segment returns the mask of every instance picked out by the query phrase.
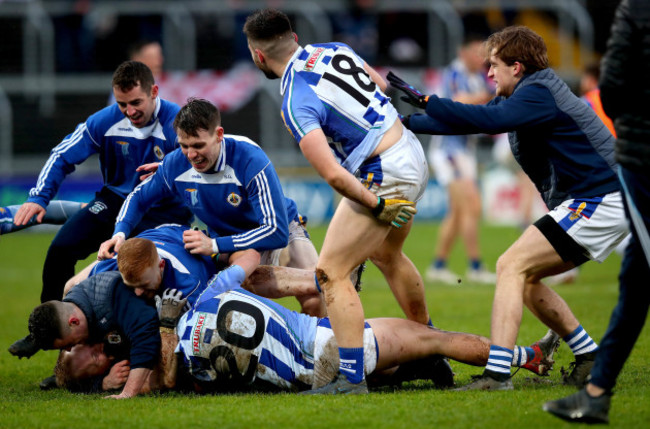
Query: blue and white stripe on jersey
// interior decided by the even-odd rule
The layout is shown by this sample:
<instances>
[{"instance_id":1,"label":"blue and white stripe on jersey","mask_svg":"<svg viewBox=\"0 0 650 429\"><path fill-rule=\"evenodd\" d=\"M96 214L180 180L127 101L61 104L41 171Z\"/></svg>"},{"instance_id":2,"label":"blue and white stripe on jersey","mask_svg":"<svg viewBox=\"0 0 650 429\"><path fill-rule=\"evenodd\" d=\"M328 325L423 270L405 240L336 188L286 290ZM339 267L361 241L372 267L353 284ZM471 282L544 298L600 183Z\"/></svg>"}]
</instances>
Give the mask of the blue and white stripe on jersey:
<instances>
[{"instance_id":1,"label":"blue and white stripe on jersey","mask_svg":"<svg viewBox=\"0 0 650 429\"><path fill-rule=\"evenodd\" d=\"M252 376L246 382L252 383L256 378L286 389L303 389L311 384L313 376L313 342L316 331L317 319L290 311L268 300L259 297L240 288L236 288L217 296L201 298L195 307L183 316L176 327L180 338L177 352L181 353L185 364L191 373L205 381L218 381L218 373L235 370L217 361L214 366L209 359L217 353L223 355L232 353L237 363L237 370L240 375L248 374Z\"/></svg>"},{"instance_id":2,"label":"blue and white stripe on jersey","mask_svg":"<svg viewBox=\"0 0 650 429\"><path fill-rule=\"evenodd\" d=\"M306 134L320 127L328 138L330 146L342 166L353 174L376 148L385 132L392 126L397 118L397 113L389 99L372 80L364 68L364 63L352 49L341 43L312 44L299 49L294 53L282 78L281 92L284 96L282 116L286 126L298 144Z\"/></svg>"}]
</instances>

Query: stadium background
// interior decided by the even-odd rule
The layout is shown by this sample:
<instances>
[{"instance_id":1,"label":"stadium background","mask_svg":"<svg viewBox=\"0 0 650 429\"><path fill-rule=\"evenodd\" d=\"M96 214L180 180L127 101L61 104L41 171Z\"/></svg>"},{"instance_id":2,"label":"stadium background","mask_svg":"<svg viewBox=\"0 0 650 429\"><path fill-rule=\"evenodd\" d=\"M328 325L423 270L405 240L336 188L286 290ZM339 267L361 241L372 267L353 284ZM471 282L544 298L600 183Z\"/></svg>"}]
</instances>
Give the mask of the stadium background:
<instances>
[{"instance_id":1,"label":"stadium background","mask_svg":"<svg viewBox=\"0 0 650 429\"><path fill-rule=\"evenodd\" d=\"M181 104L193 94L206 98L221 107L225 132L249 136L263 147L278 169L287 194L297 200L300 209L315 224L326 222L333 211L336 195L315 175L282 125L277 111L282 99L276 82L265 80L251 62L241 28L247 14L258 7L273 6L288 11L302 44L333 40L345 41L384 75L390 68L432 92L440 69L454 59L456 46L466 32L488 35L508 24L526 24L542 35L548 44L551 66L575 89L582 68L602 55L616 1L554 0L533 1L423 0L332 0L325 2L290 0L247 1L243 0L220 0L204 1L0 0L0 27L2 31L0 71L0 205L22 204L50 150L88 116L107 104L112 70L127 57L128 46L140 40L159 40L165 56L164 74L159 80L162 97ZM491 223L512 224L517 223L519 196L513 175L492 161L490 138L478 146L485 217ZM101 183L96 160L88 160L64 183L57 198L88 201ZM446 209L446 192L432 180L424 199L420 202L418 220L440 220ZM411 106L394 99L401 113L411 113ZM419 136L425 148L429 137ZM544 211L540 202L536 211Z\"/></svg>"}]
</instances>

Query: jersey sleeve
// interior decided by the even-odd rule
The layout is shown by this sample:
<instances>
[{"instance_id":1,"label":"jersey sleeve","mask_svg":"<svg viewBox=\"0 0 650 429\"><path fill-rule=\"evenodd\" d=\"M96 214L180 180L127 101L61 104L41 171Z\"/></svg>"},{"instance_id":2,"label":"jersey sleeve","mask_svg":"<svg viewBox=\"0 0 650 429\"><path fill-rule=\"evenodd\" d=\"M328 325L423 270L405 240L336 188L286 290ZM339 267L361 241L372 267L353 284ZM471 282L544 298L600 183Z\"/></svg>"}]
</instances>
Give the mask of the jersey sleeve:
<instances>
[{"instance_id":1,"label":"jersey sleeve","mask_svg":"<svg viewBox=\"0 0 650 429\"><path fill-rule=\"evenodd\" d=\"M121 232L127 237L140 221L148 209L155 203L166 197L174 197L174 194L166 178L167 172L165 158L159 166L157 172L146 179L133 190L127 197L124 202L116 219L114 234Z\"/></svg>"},{"instance_id":2,"label":"jersey sleeve","mask_svg":"<svg viewBox=\"0 0 650 429\"><path fill-rule=\"evenodd\" d=\"M316 94L302 78L295 75L287 89L288 95L283 103L281 114L286 127L298 144L306 134L315 129L322 127L319 125L325 121L323 109L323 104Z\"/></svg>"},{"instance_id":3,"label":"jersey sleeve","mask_svg":"<svg viewBox=\"0 0 650 429\"><path fill-rule=\"evenodd\" d=\"M251 206L256 216L259 227L237 235L219 237L215 239L220 252L224 253L253 248L260 251L287 247L289 234L288 225L288 218L286 210L284 197L279 179L270 161L266 158L266 165L247 182L246 189ZM251 177L247 172L246 177Z\"/></svg>"},{"instance_id":4,"label":"jersey sleeve","mask_svg":"<svg viewBox=\"0 0 650 429\"><path fill-rule=\"evenodd\" d=\"M221 271L215 275L213 277L208 283L208 285L205 290L198 299L195 305L195 308L202 303L219 295L241 286L241 285L246 278L246 274L243 268L238 265L231 265L231 266Z\"/></svg>"},{"instance_id":5,"label":"jersey sleeve","mask_svg":"<svg viewBox=\"0 0 650 429\"><path fill-rule=\"evenodd\" d=\"M93 139L87 127L87 123L83 123L78 125L74 132L65 137L61 143L52 150L48 159L41 171L37 180L36 186L31 189L29 193L28 202L36 203L46 208L52 198L56 195L62 182L66 176L75 170L75 166L81 163L93 154L99 152L99 143Z\"/></svg>"},{"instance_id":6,"label":"jersey sleeve","mask_svg":"<svg viewBox=\"0 0 650 429\"><path fill-rule=\"evenodd\" d=\"M557 106L549 90L539 85L530 85L519 90L509 98L493 100L485 105L473 105L460 103L447 99L431 95L426 107L426 115L418 114L412 115L409 121L409 127L413 132L446 135L475 134L479 133L496 134L515 130L519 127L537 125L550 120L557 114Z\"/></svg>"},{"instance_id":7,"label":"jersey sleeve","mask_svg":"<svg viewBox=\"0 0 650 429\"><path fill-rule=\"evenodd\" d=\"M117 282L114 299L114 313L115 319L122 330L128 338L131 345L130 357L129 361L131 369L140 368L153 368L159 356L161 344L158 316L155 308L144 300L138 297L121 282Z\"/></svg>"}]
</instances>

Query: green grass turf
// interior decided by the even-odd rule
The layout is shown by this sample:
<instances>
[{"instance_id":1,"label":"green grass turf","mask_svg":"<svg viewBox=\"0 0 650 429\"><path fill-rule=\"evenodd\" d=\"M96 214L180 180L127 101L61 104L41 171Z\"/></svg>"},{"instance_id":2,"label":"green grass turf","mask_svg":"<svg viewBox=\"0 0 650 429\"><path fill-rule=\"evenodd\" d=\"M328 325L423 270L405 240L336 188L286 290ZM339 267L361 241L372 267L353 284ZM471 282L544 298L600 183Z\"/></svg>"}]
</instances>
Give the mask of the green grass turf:
<instances>
[{"instance_id":1,"label":"green grass turf","mask_svg":"<svg viewBox=\"0 0 650 429\"><path fill-rule=\"evenodd\" d=\"M524 370L514 376L515 392L454 392L433 390L430 382L420 381L407 384L399 391L384 391L360 397L304 397L290 394L272 395L186 396L173 393L138 398L116 402L102 399L102 395L75 395L60 390L41 392L36 383L50 374L56 357L55 351L41 352L28 360L18 360L6 351L10 344L27 333L27 317L39 300L42 263L53 235L24 232L0 237L0 427L89 427L94 428L139 427L304 427L308 428L361 427L525 427L566 427L570 425L543 412L540 406L546 401L567 395L575 391L560 384L560 367L567 367L573 356L564 343L556 356L556 368L549 378L538 378ZM621 258L614 253L604 264L588 263L582 268L577 283L554 287L565 298L589 333L598 341L603 335L617 297L617 276ZM427 300L434 323L443 329L489 335L493 287L463 283L457 286L427 284ZM650 417L649 400L650 390L645 364L650 361L649 335L644 331L619 380L611 411L612 427L647 427ZM371 266L364 276L362 299L367 317L393 316L403 317L390 291L376 268ZM437 224L416 224L404 250L423 273L429 262L437 229ZM498 257L520 234L515 228L482 226L481 242L486 264L493 270ZM518 343L528 345L544 335L547 329L525 310ZM483 369L452 362L459 383L463 384ZM466 263L461 246L457 244L451 259L451 269L464 273ZM310 228L315 243L319 248L326 228ZM295 299L284 299L282 303L296 309ZM647 287L648 279L639 279L641 287Z\"/></svg>"}]
</instances>

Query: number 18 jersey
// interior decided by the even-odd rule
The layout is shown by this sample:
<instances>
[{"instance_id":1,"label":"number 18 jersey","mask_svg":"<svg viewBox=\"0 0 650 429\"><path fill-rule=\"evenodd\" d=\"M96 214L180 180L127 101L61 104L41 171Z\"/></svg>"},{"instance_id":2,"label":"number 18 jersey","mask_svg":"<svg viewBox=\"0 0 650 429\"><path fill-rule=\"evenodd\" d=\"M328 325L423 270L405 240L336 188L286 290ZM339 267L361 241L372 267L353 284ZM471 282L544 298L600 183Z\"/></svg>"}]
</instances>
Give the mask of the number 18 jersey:
<instances>
[{"instance_id":1,"label":"number 18 jersey","mask_svg":"<svg viewBox=\"0 0 650 429\"><path fill-rule=\"evenodd\" d=\"M282 109L282 118L287 128L299 144L306 134L320 127L328 138L330 147L343 167L353 174L377 147L383 135L393 124L397 118L397 113L390 100L374 82L364 68L364 63L350 47L341 43L325 43L300 47L293 55L282 77L281 92L284 97Z\"/></svg>"}]
</instances>

